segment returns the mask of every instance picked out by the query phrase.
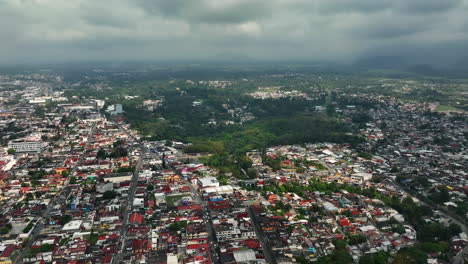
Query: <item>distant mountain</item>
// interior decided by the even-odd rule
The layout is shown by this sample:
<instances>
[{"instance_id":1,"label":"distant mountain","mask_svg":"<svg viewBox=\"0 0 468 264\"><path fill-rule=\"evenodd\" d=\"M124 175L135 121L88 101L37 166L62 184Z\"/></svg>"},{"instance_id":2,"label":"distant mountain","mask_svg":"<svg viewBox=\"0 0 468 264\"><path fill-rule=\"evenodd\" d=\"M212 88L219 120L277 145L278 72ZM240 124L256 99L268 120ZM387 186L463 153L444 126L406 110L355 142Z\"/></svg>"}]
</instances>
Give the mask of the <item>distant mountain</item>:
<instances>
[{"instance_id":1,"label":"distant mountain","mask_svg":"<svg viewBox=\"0 0 468 264\"><path fill-rule=\"evenodd\" d=\"M436 56L429 58L418 59L417 57L391 56L366 56L355 61L353 65L355 71L362 72L375 72L381 70L388 71L388 74L394 77L401 77L414 75L421 76L426 76L454 78L468 78L468 57L455 60L451 58L437 59Z\"/></svg>"},{"instance_id":2,"label":"distant mountain","mask_svg":"<svg viewBox=\"0 0 468 264\"><path fill-rule=\"evenodd\" d=\"M405 58L397 56L370 56L368 57L364 57L357 60L354 64L355 67L365 68L378 69L401 69L407 66L408 66L409 62Z\"/></svg>"}]
</instances>

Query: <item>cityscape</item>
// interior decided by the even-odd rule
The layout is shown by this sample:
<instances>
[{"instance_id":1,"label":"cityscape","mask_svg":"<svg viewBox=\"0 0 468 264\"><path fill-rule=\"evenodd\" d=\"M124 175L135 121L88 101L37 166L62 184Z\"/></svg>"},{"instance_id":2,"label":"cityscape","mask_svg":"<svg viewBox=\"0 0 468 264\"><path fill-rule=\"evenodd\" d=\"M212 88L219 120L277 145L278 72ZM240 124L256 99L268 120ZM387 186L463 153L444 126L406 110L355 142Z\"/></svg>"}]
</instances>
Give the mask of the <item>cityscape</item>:
<instances>
[{"instance_id":1,"label":"cityscape","mask_svg":"<svg viewBox=\"0 0 468 264\"><path fill-rule=\"evenodd\" d=\"M468 264L468 0L25 0L0 0L0 264Z\"/></svg>"},{"instance_id":2,"label":"cityscape","mask_svg":"<svg viewBox=\"0 0 468 264\"><path fill-rule=\"evenodd\" d=\"M269 144L277 141L294 142L299 135L284 131L289 138L267 141L260 132L249 132L232 142L198 137L192 141L146 135L146 126L133 123L131 110L157 116L163 115L171 100L167 94L126 96L104 83L77 88L58 75L42 74L1 75L3 152L1 156L1 263L349 263L381 263L413 260L419 263L443 263L447 261L463 261L468 247L466 228L467 210L467 124L465 110L442 109L435 103L402 101L396 97L376 95L340 88L326 90L316 85L301 92L282 92L282 87L258 88L262 95L247 99L260 93L245 93L245 98L237 102L224 98L217 113L207 117L208 122L200 125L211 131L238 128L262 118L256 108L269 100L279 106L295 100L309 112L305 117L338 119L340 128L326 123L325 135L312 135L311 141L298 144ZM213 91L237 85L247 80L196 82L184 80L168 82L169 88L190 99L183 107L177 99L179 111L212 111L214 102L200 96L196 87L209 85ZM325 120L301 119L295 122L278 126L296 126L310 132L301 122L310 122L317 131ZM102 95L82 96L90 90L110 89ZM169 122L162 117L157 117L156 122ZM318 77L302 76L307 81ZM393 85L401 85L396 79Z\"/></svg>"}]
</instances>

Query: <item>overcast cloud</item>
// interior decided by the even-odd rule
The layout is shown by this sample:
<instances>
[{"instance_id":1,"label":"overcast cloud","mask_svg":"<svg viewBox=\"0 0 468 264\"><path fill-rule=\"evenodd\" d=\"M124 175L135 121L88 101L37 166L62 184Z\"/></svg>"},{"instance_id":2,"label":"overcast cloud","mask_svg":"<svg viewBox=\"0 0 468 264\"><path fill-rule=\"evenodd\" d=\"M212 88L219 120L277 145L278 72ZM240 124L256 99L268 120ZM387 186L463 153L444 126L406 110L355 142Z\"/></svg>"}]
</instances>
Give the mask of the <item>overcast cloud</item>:
<instances>
[{"instance_id":1,"label":"overcast cloud","mask_svg":"<svg viewBox=\"0 0 468 264\"><path fill-rule=\"evenodd\" d=\"M348 60L369 54L378 55L397 55L422 57L434 55L454 58L467 56L468 42L468 0L0 0L0 63L9 63L35 61L99 60L144 59L152 60L183 59L212 59L237 56L263 60L299 59L322 60Z\"/></svg>"}]
</instances>

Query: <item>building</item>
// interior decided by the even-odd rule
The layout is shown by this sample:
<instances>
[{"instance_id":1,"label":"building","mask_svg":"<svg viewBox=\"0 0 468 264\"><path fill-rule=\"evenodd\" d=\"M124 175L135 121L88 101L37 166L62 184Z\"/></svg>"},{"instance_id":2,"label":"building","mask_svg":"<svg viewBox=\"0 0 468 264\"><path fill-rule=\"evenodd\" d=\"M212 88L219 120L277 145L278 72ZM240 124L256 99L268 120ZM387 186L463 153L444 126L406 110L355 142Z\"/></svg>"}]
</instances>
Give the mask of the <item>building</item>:
<instances>
[{"instance_id":1,"label":"building","mask_svg":"<svg viewBox=\"0 0 468 264\"><path fill-rule=\"evenodd\" d=\"M84 221L79 220L75 220L67 223L63 226L62 231L70 232L74 232L79 231L83 222Z\"/></svg>"},{"instance_id":2,"label":"building","mask_svg":"<svg viewBox=\"0 0 468 264\"><path fill-rule=\"evenodd\" d=\"M248 250L244 250L234 251L233 255L236 262L237 263L251 263L256 261L257 259L255 253L256 252L251 249L246 249Z\"/></svg>"},{"instance_id":3,"label":"building","mask_svg":"<svg viewBox=\"0 0 468 264\"><path fill-rule=\"evenodd\" d=\"M127 172L123 173L115 173L109 174L104 177L104 181L106 182L119 183L127 181L130 181L132 177L132 173L130 172Z\"/></svg>"},{"instance_id":4,"label":"building","mask_svg":"<svg viewBox=\"0 0 468 264\"><path fill-rule=\"evenodd\" d=\"M209 194L214 194L212 193L221 194L231 194L234 192L234 188L230 185L223 185L225 186L213 187L209 187L205 189L205 192Z\"/></svg>"},{"instance_id":5,"label":"building","mask_svg":"<svg viewBox=\"0 0 468 264\"><path fill-rule=\"evenodd\" d=\"M177 264L179 263L176 255L172 254L167 254L167 259L166 263L169 264Z\"/></svg>"},{"instance_id":6,"label":"building","mask_svg":"<svg viewBox=\"0 0 468 264\"><path fill-rule=\"evenodd\" d=\"M16 250L16 246L12 244L11 244L7 246L0 246L0 263L5 264L11 264L16 256L17 251Z\"/></svg>"},{"instance_id":7,"label":"building","mask_svg":"<svg viewBox=\"0 0 468 264\"><path fill-rule=\"evenodd\" d=\"M20 139L16 139L18 140L13 140L8 143L8 147L9 149L13 149L17 152L40 152L42 151L43 143L41 140L34 140Z\"/></svg>"},{"instance_id":8,"label":"building","mask_svg":"<svg viewBox=\"0 0 468 264\"><path fill-rule=\"evenodd\" d=\"M198 183L202 188L211 187L218 187L220 186L218 181L215 177L207 176L209 177L200 178L198 179Z\"/></svg>"},{"instance_id":9,"label":"building","mask_svg":"<svg viewBox=\"0 0 468 264\"><path fill-rule=\"evenodd\" d=\"M111 115L116 115L121 114L123 113L123 109L121 104L116 104L114 105L109 105L106 110L106 112L107 112Z\"/></svg>"}]
</instances>

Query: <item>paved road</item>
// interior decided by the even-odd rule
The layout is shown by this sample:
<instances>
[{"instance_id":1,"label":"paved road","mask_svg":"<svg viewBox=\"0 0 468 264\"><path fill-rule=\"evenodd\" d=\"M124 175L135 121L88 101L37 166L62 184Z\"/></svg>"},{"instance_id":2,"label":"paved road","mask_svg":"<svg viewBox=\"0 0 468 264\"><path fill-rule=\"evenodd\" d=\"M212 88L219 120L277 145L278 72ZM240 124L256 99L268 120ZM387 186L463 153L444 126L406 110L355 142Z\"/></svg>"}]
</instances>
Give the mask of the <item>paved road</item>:
<instances>
[{"instance_id":1,"label":"paved road","mask_svg":"<svg viewBox=\"0 0 468 264\"><path fill-rule=\"evenodd\" d=\"M264 235L262 229L261 231L259 227L254 213L250 206L248 208L247 206L247 211L252 221L255 232L258 239L259 240L263 250L263 252L265 256L266 262L272 264L276 264L276 261L270 245L269 244L268 240Z\"/></svg>"},{"instance_id":2,"label":"paved road","mask_svg":"<svg viewBox=\"0 0 468 264\"><path fill-rule=\"evenodd\" d=\"M443 215L448 218L452 221L460 226L463 232L468 233L468 228L465 221L457 216L455 216L445 208L431 202L426 202L427 198L418 193L416 193L399 184L392 180L391 182L400 189L404 191L409 195L418 198L420 202L429 207L433 210L437 210ZM453 258L452 263L457 264L464 264L467 257L468 259L468 245Z\"/></svg>"},{"instance_id":3,"label":"paved road","mask_svg":"<svg viewBox=\"0 0 468 264\"><path fill-rule=\"evenodd\" d=\"M390 181L400 189L404 191L409 195L418 198L418 200L426 206L438 211L443 215L448 218L452 221L460 226L463 232L468 233L468 228L465 222L457 216L455 216L450 212L446 209L439 205L429 202L425 201L429 198L423 196L420 194L410 190L404 186L403 186L399 184L394 181Z\"/></svg>"},{"instance_id":4,"label":"paved road","mask_svg":"<svg viewBox=\"0 0 468 264\"><path fill-rule=\"evenodd\" d=\"M91 129L87 136L87 142L84 148L84 150L80 155L76 163L73 167L69 174L71 176L64 181L64 186L59 193L56 194L49 204L44 212L42 212L42 216L33 229L29 238L29 241L26 246L21 249L18 254L13 263L23 263L23 259L26 254L29 250L33 243L44 227L44 219L49 219L51 211L54 205L59 204L63 204L64 201L62 201L63 197L68 197L70 190L68 187L70 177L74 175L78 167L78 166L86 155L87 150L92 140L92 136L95 131L96 123L92 123Z\"/></svg>"},{"instance_id":5,"label":"paved road","mask_svg":"<svg viewBox=\"0 0 468 264\"><path fill-rule=\"evenodd\" d=\"M128 230L128 226L129 214L133 212L133 203L135 196L136 189L137 185L139 172L141 169L146 152L145 149L143 149L138 162L133 173L130 185L128 197L128 205L124 209L122 213L123 217L122 224L122 228L120 234L120 247L117 256L114 257L112 263L122 263L125 255L126 254L125 249L125 243L127 236Z\"/></svg>"},{"instance_id":6,"label":"paved road","mask_svg":"<svg viewBox=\"0 0 468 264\"><path fill-rule=\"evenodd\" d=\"M123 258L124 258L126 254L125 245L126 237L127 239L129 214L133 211L133 203L135 196L139 173L143 164L143 162L148 151L139 140L138 140L131 134L119 124L117 122L113 121L117 126L136 142L140 144L141 149L141 153L137 164L133 173L130 185L128 197L128 205L124 209L122 213L123 217L122 224L122 228L120 234L120 239L119 241L120 245L119 250L117 255L113 258L112 263L116 264L124 262Z\"/></svg>"},{"instance_id":7,"label":"paved road","mask_svg":"<svg viewBox=\"0 0 468 264\"><path fill-rule=\"evenodd\" d=\"M217 248L217 244L215 238L214 229L212 223L210 219L206 219L207 225L208 237L210 249L212 261L214 263L218 263L217 258L219 255L219 251ZM192 192L196 201L202 206L203 216L207 216L207 210L202 198L200 194L186 179L182 177L182 175L173 168L170 168L183 179L184 183L188 185ZM145 158L142 156L147 154L145 153L151 153L148 148L146 148L142 142L131 134L117 122L115 120L111 120L130 137L136 142L138 142L141 148L143 153L140 157L139 164L140 165L142 160ZM122 253L119 253L117 257L114 258L113 262L114 264L121 263L123 255ZM128 221L128 212L123 220ZM129 196L131 199L131 203L133 203L133 196ZM121 252L123 252L123 245L121 245ZM138 178L136 176L135 185ZM126 224L124 224L124 228L126 229ZM132 185L133 181L134 176L132 179ZM212 259L214 255L215 259ZM135 172L139 170L136 169ZM214 242L212 244L209 242Z\"/></svg>"},{"instance_id":8,"label":"paved road","mask_svg":"<svg viewBox=\"0 0 468 264\"><path fill-rule=\"evenodd\" d=\"M182 180L190 189L194 197L196 203L201 204L202 208L203 219L205 219L208 236L208 240L210 251L210 257L213 263L219 263L219 253L218 244L216 238L213 224L206 205L201 195L195 187L189 182L176 170L172 168L173 171L180 176Z\"/></svg>"}]
</instances>

